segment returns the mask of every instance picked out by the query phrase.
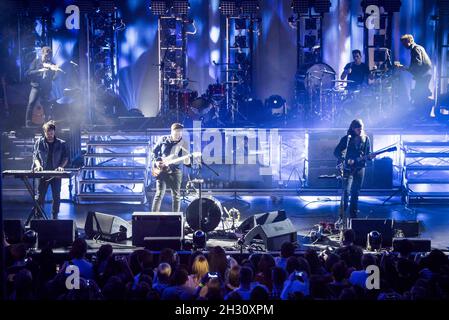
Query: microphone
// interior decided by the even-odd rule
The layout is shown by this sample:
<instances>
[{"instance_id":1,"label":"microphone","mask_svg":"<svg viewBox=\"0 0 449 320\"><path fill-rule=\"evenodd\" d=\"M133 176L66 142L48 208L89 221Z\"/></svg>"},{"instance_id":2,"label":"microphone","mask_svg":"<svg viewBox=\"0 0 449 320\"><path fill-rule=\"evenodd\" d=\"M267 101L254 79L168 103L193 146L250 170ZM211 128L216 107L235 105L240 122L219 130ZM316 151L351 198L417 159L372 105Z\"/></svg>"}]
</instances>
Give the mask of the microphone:
<instances>
[{"instance_id":1,"label":"microphone","mask_svg":"<svg viewBox=\"0 0 449 320\"><path fill-rule=\"evenodd\" d=\"M217 62L214 60L212 60L212 63L215 65L217 65Z\"/></svg>"},{"instance_id":2,"label":"microphone","mask_svg":"<svg viewBox=\"0 0 449 320\"><path fill-rule=\"evenodd\" d=\"M77 67L80 66L78 64L72 61L70 61L70 65L71 64Z\"/></svg>"}]
</instances>

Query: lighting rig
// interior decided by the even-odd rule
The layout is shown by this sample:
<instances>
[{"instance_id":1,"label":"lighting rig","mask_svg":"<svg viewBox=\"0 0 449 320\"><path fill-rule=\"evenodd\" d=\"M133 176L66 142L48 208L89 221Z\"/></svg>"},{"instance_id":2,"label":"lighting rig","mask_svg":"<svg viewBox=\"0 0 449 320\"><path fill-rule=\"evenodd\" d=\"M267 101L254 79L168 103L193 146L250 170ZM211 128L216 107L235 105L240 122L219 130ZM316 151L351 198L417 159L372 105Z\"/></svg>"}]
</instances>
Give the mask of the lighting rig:
<instances>
[{"instance_id":1,"label":"lighting rig","mask_svg":"<svg viewBox=\"0 0 449 320\"><path fill-rule=\"evenodd\" d=\"M359 25L363 26L364 34L364 50L365 60L370 70L378 70L374 75L374 87L376 94L376 105L379 115L385 115L391 112L395 104L394 102L393 77L391 77L393 69L392 40L393 34L394 14L399 12L402 4L400 0L363 0L361 3L363 13L358 19Z\"/></svg>"},{"instance_id":2,"label":"lighting rig","mask_svg":"<svg viewBox=\"0 0 449 320\"><path fill-rule=\"evenodd\" d=\"M318 93L319 97L314 100L316 94L307 89L307 83L306 75L307 69L315 64L322 62L323 48L323 21L326 13L330 13L331 1L327 0L293 0L291 4L293 15L288 19L290 26L296 30L297 58L296 86L295 87L295 98L298 111L302 112L304 116L310 118L312 114L319 113L322 108L321 92ZM323 70L329 72L332 70Z\"/></svg>"},{"instance_id":3,"label":"lighting rig","mask_svg":"<svg viewBox=\"0 0 449 320\"><path fill-rule=\"evenodd\" d=\"M437 10L436 14L433 18L436 23L436 32L435 51L437 54L436 74L435 101L435 116L440 120L447 122L449 118L449 0L437 0Z\"/></svg>"},{"instance_id":4,"label":"lighting rig","mask_svg":"<svg viewBox=\"0 0 449 320\"><path fill-rule=\"evenodd\" d=\"M189 83L187 75L188 66L187 51L187 41L188 35L193 33L188 31L188 26L193 24L193 20L188 17L190 5L187 0L150 1L150 9L153 15L158 17L159 84L159 115L171 122L173 120L179 121L181 116L180 104L178 98L187 87Z\"/></svg>"},{"instance_id":5,"label":"lighting rig","mask_svg":"<svg viewBox=\"0 0 449 320\"><path fill-rule=\"evenodd\" d=\"M225 37L226 43L226 61L225 65L226 81L227 88L226 93L226 105L230 114L232 123L235 123L238 117L246 119L239 111L239 105L251 96L253 89L253 81L252 74L255 44L256 38L260 33L261 19L259 16L260 8L258 0L221 0L219 7L221 15L225 17L226 21L226 33Z\"/></svg>"},{"instance_id":6,"label":"lighting rig","mask_svg":"<svg viewBox=\"0 0 449 320\"><path fill-rule=\"evenodd\" d=\"M49 7L45 5L43 1L33 1L27 4L23 1L13 1L15 2L10 2L11 6L16 7L17 17L18 42L19 70L19 80L22 81L25 77L25 73L28 67L35 58L37 54L43 46L52 46L53 19L51 15Z\"/></svg>"}]
</instances>

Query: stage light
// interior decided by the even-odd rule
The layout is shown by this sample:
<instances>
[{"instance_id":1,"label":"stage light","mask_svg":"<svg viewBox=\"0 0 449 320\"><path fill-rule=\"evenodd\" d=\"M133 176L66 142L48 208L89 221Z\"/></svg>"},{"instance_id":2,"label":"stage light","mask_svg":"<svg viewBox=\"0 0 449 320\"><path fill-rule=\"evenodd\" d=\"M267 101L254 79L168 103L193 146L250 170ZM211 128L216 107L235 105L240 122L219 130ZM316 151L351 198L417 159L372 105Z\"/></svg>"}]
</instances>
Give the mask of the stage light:
<instances>
[{"instance_id":1,"label":"stage light","mask_svg":"<svg viewBox=\"0 0 449 320\"><path fill-rule=\"evenodd\" d=\"M273 95L271 96L265 100L265 104L268 108L272 109L276 109L281 108L285 105L286 101L287 100L283 99L280 95Z\"/></svg>"},{"instance_id":2,"label":"stage light","mask_svg":"<svg viewBox=\"0 0 449 320\"><path fill-rule=\"evenodd\" d=\"M168 35L166 38L166 43L165 41L166 46L171 47L175 47L177 43L177 39L176 34L172 34L174 35Z\"/></svg>"},{"instance_id":3,"label":"stage light","mask_svg":"<svg viewBox=\"0 0 449 320\"><path fill-rule=\"evenodd\" d=\"M403 3L399 0L384 0L381 4L385 11L391 13L395 12L399 12L402 4Z\"/></svg>"},{"instance_id":4,"label":"stage light","mask_svg":"<svg viewBox=\"0 0 449 320\"><path fill-rule=\"evenodd\" d=\"M38 233L33 230L29 230L25 232L23 236L23 241L27 248L32 249L37 249L38 243Z\"/></svg>"},{"instance_id":5,"label":"stage light","mask_svg":"<svg viewBox=\"0 0 449 320\"><path fill-rule=\"evenodd\" d=\"M206 238L206 233L201 230L198 230L194 232L193 237L193 243L194 249L204 249L206 246L207 239Z\"/></svg>"},{"instance_id":6,"label":"stage light","mask_svg":"<svg viewBox=\"0 0 449 320\"><path fill-rule=\"evenodd\" d=\"M247 61L247 57L246 53L242 52L236 52L235 55L235 62L238 64L245 64Z\"/></svg>"},{"instance_id":7,"label":"stage light","mask_svg":"<svg viewBox=\"0 0 449 320\"><path fill-rule=\"evenodd\" d=\"M317 28L317 19L313 18L307 18L309 19L305 19L305 29L308 30L316 30Z\"/></svg>"},{"instance_id":8,"label":"stage light","mask_svg":"<svg viewBox=\"0 0 449 320\"><path fill-rule=\"evenodd\" d=\"M229 16L234 16L238 14L237 10L236 1L228 0L222 0L219 5L219 9L222 15Z\"/></svg>"},{"instance_id":9,"label":"stage light","mask_svg":"<svg viewBox=\"0 0 449 320\"><path fill-rule=\"evenodd\" d=\"M438 11L439 15L449 15L449 0L438 0L437 3Z\"/></svg>"},{"instance_id":10,"label":"stage light","mask_svg":"<svg viewBox=\"0 0 449 320\"><path fill-rule=\"evenodd\" d=\"M154 0L150 2L150 6L149 7L153 14L156 15L165 15L167 12L167 6L166 1L156 0L155 2Z\"/></svg>"},{"instance_id":11,"label":"stage light","mask_svg":"<svg viewBox=\"0 0 449 320\"><path fill-rule=\"evenodd\" d=\"M324 13L328 13L330 12L331 2L330 0L315 0L314 7L316 12L321 14Z\"/></svg>"},{"instance_id":12,"label":"stage light","mask_svg":"<svg viewBox=\"0 0 449 320\"><path fill-rule=\"evenodd\" d=\"M189 11L190 7L190 5L188 1L186 0L174 0L172 4L172 8L175 14L183 15L187 15Z\"/></svg>"},{"instance_id":13,"label":"stage light","mask_svg":"<svg viewBox=\"0 0 449 320\"><path fill-rule=\"evenodd\" d=\"M177 27L177 19L175 18L171 18L169 19L164 19L167 25L168 29L170 29L175 30Z\"/></svg>"},{"instance_id":14,"label":"stage light","mask_svg":"<svg viewBox=\"0 0 449 320\"><path fill-rule=\"evenodd\" d=\"M238 30L246 30L247 28L247 21L248 20L240 18L242 19L235 19L235 29Z\"/></svg>"},{"instance_id":15,"label":"stage light","mask_svg":"<svg viewBox=\"0 0 449 320\"><path fill-rule=\"evenodd\" d=\"M316 43L316 37L313 35L306 35L304 39L304 46L310 48L314 47Z\"/></svg>"},{"instance_id":16,"label":"stage light","mask_svg":"<svg viewBox=\"0 0 449 320\"><path fill-rule=\"evenodd\" d=\"M376 251L381 249L382 245L382 236L380 232L376 231L371 231L367 236L367 249L371 251Z\"/></svg>"},{"instance_id":17,"label":"stage light","mask_svg":"<svg viewBox=\"0 0 449 320\"><path fill-rule=\"evenodd\" d=\"M376 47L385 47L385 35L374 35L373 41L373 45Z\"/></svg>"},{"instance_id":18,"label":"stage light","mask_svg":"<svg viewBox=\"0 0 449 320\"><path fill-rule=\"evenodd\" d=\"M241 6L242 12L244 14L252 15L250 14L256 14L258 13L260 9L259 2L258 0L245 0L241 2Z\"/></svg>"},{"instance_id":19,"label":"stage light","mask_svg":"<svg viewBox=\"0 0 449 320\"><path fill-rule=\"evenodd\" d=\"M387 58L386 51L385 49L376 49L374 52L374 62L385 62Z\"/></svg>"},{"instance_id":20,"label":"stage light","mask_svg":"<svg viewBox=\"0 0 449 320\"><path fill-rule=\"evenodd\" d=\"M309 9L309 1L307 0L293 0L291 6L292 9L295 14L304 14L308 13Z\"/></svg>"},{"instance_id":21,"label":"stage light","mask_svg":"<svg viewBox=\"0 0 449 320\"><path fill-rule=\"evenodd\" d=\"M234 46L236 47L243 48L247 48L247 40L246 36L235 36L235 41Z\"/></svg>"}]
</instances>

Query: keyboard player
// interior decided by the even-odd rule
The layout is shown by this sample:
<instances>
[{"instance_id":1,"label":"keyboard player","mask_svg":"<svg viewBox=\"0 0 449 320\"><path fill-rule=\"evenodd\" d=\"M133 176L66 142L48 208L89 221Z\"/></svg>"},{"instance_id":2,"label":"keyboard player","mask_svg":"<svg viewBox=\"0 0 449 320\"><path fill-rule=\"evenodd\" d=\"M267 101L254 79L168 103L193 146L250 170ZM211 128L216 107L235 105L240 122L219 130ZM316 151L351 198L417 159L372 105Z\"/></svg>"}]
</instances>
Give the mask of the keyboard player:
<instances>
[{"instance_id":1,"label":"keyboard player","mask_svg":"<svg viewBox=\"0 0 449 320\"><path fill-rule=\"evenodd\" d=\"M54 121L48 121L43 126L43 131L44 135L36 141L33 154L33 171L64 171L65 166L68 164L68 155L66 142L56 137L56 126ZM49 178L43 178L39 179L38 192L38 201L42 208L43 208L48 187L51 186L53 199L52 206L52 215L53 219L57 219L59 211L60 205L61 179L62 178L53 177Z\"/></svg>"}]
</instances>

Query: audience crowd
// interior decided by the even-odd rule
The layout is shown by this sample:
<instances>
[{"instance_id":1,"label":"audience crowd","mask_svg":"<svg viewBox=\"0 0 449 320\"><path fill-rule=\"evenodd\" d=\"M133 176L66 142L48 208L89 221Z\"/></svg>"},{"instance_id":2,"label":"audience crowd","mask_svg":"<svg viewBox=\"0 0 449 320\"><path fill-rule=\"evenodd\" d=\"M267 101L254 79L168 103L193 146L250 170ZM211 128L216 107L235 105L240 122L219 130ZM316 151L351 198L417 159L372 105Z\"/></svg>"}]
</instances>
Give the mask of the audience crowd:
<instances>
[{"instance_id":1,"label":"audience crowd","mask_svg":"<svg viewBox=\"0 0 449 320\"><path fill-rule=\"evenodd\" d=\"M176 250L164 249L156 257L151 251L139 249L128 255L115 254L111 245L105 243L89 260L86 255L88 247L85 240L76 238L70 252L70 259L59 265L51 248L43 248L39 254L29 257L25 244L14 244L6 247L7 266L6 273L8 299L13 300L225 300L406 300L449 299L449 265L447 256L441 250L434 250L427 254L414 254L412 242L405 240L401 241L399 252L366 253L353 243L354 231L346 230L341 248L319 252L310 249L301 254L295 253L295 245L284 242L279 256L263 253L254 253L239 261L227 255L222 247L212 247L205 253L198 251L192 253L187 264L181 263ZM79 267L79 289L68 289L76 284L66 271L70 265ZM375 282L365 270L369 266L377 266L379 271L379 288L372 288Z\"/></svg>"}]
</instances>

